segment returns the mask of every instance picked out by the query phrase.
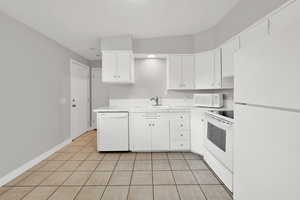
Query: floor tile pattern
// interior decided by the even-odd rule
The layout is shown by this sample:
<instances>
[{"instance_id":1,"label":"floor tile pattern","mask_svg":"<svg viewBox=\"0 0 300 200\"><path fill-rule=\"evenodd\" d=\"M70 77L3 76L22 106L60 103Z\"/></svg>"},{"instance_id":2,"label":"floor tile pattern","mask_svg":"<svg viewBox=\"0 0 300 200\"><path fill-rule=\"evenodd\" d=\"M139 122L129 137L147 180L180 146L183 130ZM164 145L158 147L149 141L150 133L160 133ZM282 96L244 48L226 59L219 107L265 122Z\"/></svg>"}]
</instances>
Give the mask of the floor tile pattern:
<instances>
[{"instance_id":1,"label":"floor tile pattern","mask_svg":"<svg viewBox=\"0 0 300 200\"><path fill-rule=\"evenodd\" d=\"M16 178L4 186L0 188L0 200L232 200L231 195L225 190L224 186L199 156L188 152L150 153L119 153L98 153L96 150L96 131L91 131L76 139L71 143Z\"/></svg>"}]
</instances>

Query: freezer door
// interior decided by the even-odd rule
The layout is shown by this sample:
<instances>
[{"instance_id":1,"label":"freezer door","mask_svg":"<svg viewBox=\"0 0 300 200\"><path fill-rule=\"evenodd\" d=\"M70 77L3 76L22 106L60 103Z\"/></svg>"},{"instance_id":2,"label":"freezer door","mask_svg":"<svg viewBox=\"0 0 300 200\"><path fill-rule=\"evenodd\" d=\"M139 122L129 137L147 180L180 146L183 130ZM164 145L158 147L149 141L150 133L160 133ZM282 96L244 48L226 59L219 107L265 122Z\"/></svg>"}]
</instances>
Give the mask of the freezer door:
<instances>
[{"instance_id":1,"label":"freezer door","mask_svg":"<svg viewBox=\"0 0 300 200\"><path fill-rule=\"evenodd\" d=\"M260 41L246 47L240 49L235 55L235 102L239 102L251 104L262 105L294 109L300 109L300 99L299 90L300 80L299 76L300 72L300 30L299 26L288 27L279 34L271 34L268 36L260 39Z\"/></svg>"},{"instance_id":2,"label":"freezer door","mask_svg":"<svg viewBox=\"0 0 300 200\"><path fill-rule=\"evenodd\" d=\"M240 105L236 105L235 110L236 117L235 124L234 147L234 199L239 200L271 200L294 199L299 199L300 193L299 187L300 151L300 113L292 112Z\"/></svg>"}]
</instances>

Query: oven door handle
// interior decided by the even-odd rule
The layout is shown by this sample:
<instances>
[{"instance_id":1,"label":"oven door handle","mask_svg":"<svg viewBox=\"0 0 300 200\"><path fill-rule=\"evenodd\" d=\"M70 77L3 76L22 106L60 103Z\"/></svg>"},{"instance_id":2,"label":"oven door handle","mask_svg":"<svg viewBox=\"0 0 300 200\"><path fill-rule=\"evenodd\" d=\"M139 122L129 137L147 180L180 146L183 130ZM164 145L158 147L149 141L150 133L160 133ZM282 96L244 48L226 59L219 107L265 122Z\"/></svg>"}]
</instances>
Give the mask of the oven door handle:
<instances>
[{"instance_id":1,"label":"oven door handle","mask_svg":"<svg viewBox=\"0 0 300 200\"><path fill-rule=\"evenodd\" d=\"M228 123L220 119L212 117L208 117L207 119L207 123L209 123L213 124L213 125L218 127L222 129L228 129L233 125L230 123Z\"/></svg>"}]
</instances>

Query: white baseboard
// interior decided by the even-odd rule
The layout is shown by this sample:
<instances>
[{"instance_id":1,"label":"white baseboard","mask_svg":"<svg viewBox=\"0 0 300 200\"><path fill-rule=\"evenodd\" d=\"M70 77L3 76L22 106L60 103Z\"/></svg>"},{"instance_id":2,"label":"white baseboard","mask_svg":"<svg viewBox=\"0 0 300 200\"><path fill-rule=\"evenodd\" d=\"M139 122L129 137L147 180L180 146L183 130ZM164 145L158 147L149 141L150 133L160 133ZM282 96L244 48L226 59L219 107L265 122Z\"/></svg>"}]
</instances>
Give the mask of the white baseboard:
<instances>
[{"instance_id":1,"label":"white baseboard","mask_svg":"<svg viewBox=\"0 0 300 200\"><path fill-rule=\"evenodd\" d=\"M4 185L12 180L37 164L51 155L62 148L63 147L68 144L71 143L71 139L68 139L63 142L57 145L48 151L44 153L32 160L24 164L18 168L9 173L3 177L0 178L0 188L3 184Z\"/></svg>"}]
</instances>

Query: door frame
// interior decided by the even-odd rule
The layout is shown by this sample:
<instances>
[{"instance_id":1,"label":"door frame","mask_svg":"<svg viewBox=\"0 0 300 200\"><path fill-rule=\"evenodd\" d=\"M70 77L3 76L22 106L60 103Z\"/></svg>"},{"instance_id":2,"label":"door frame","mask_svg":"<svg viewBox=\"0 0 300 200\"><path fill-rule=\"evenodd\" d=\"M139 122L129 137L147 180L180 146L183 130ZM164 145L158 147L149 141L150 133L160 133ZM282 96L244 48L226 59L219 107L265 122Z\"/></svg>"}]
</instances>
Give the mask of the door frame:
<instances>
[{"instance_id":1,"label":"door frame","mask_svg":"<svg viewBox=\"0 0 300 200\"><path fill-rule=\"evenodd\" d=\"M90 130L91 130L91 109L90 109L91 104L91 100L90 95L91 97L91 90L90 92L91 86L90 87L91 78L90 74L91 72L90 67L80 62L73 59L70 59L70 100L69 98L70 104L70 136L71 140L73 140L75 139L86 132ZM88 95L87 103L88 101L87 108L87 121L89 125L86 130L86 131L77 136L73 136L72 131L72 106L71 108L72 102L72 70L73 64L74 64L78 65L87 70L88 70L88 91Z\"/></svg>"}]
</instances>

